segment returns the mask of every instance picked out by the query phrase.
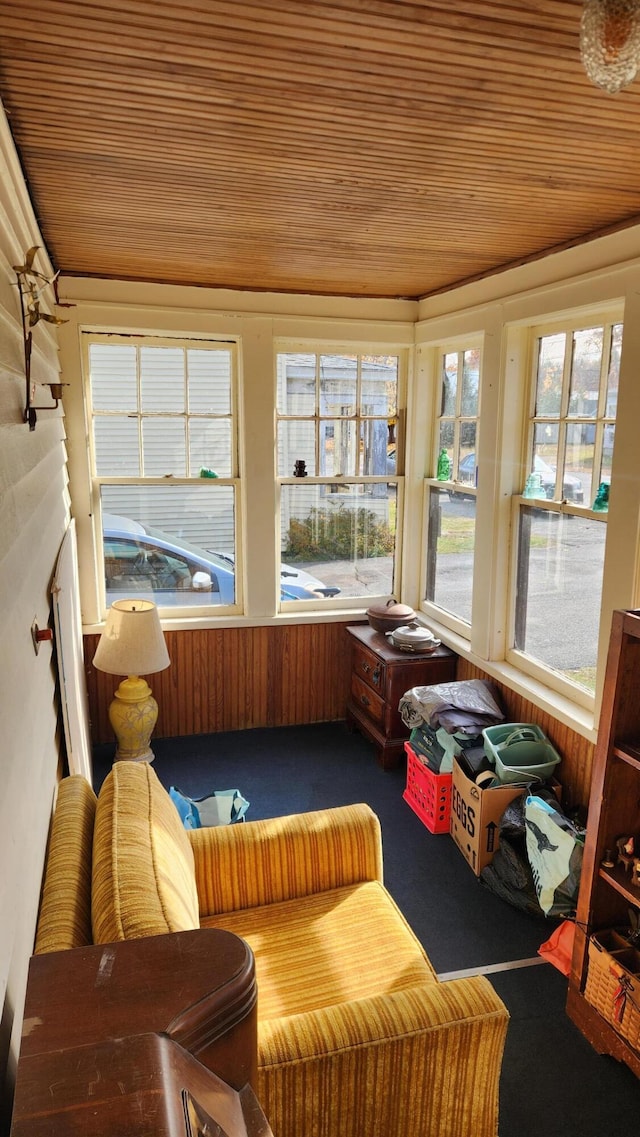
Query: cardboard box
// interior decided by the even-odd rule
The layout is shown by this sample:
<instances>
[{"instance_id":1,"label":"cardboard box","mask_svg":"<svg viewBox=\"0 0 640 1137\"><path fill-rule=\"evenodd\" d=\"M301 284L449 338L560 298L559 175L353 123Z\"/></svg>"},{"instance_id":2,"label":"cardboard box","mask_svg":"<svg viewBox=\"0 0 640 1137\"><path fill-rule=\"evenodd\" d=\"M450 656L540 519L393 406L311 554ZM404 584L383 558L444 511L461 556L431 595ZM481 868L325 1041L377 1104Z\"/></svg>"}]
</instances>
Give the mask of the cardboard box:
<instances>
[{"instance_id":1,"label":"cardboard box","mask_svg":"<svg viewBox=\"0 0 640 1137\"><path fill-rule=\"evenodd\" d=\"M453 770L450 833L465 858L476 875L490 862L499 845L499 821L507 805L526 790L524 786L506 785L482 790L465 773L454 759Z\"/></svg>"}]
</instances>

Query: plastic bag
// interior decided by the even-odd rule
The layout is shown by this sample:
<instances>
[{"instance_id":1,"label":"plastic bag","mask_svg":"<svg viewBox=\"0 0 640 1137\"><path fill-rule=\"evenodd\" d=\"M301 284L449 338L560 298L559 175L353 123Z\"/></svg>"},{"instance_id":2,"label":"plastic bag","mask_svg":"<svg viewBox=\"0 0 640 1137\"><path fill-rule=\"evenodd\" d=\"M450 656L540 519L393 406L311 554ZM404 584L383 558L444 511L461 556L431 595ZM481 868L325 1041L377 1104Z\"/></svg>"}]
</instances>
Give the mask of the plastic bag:
<instances>
[{"instance_id":1,"label":"plastic bag","mask_svg":"<svg viewBox=\"0 0 640 1137\"><path fill-rule=\"evenodd\" d=\"M170 786L169 794L177 809L185 829L193 829L230 824L243 821L250 804L245 800L237 789L217 791L200 799L193 799L183 793L176 787Z\"/></svg>"},{"instance_id":2,"label":"plastic bag","mask_svg":"<svg viewBox=\"0 0 640 1137\"><path fill-rule=\"evenodd\" d=\"M437 773L444 773L451 772L453 765L453 757L462 753L482 742L482 736L470 736L462 732L455 734L450 734L441 728L437 731L423 724L412 729L410 735L410 743L415 753L425 760L430 769Z\"/></svg>"},{"instance_id":3,"label":"plastic bag","mask_svg":"<svg viewBox=\"0 0 640 1137\"><path fill-rule=\"evenodd\" d=\"M554 966L565 976L569 976L571 968L572 955L575 936L575 923L569 920L565 920L558 926L549 939L542 944L538 950L539 955Z\"/></svg>"},{"instance_id":4,"label":"plastic bag","mask_svg":"<svg viewBox=\"0 0 640 1137\"><path fill-rule=\"evenodd\" d=\"M531 868L527 855L524 811L526 794L522 793L506 806L499 823L500 842L492 860L480 873L480 882L496 895L514 907L536 917L544 918L539 902Z\"/></svg>"},{"instance_id":5,"label":"plastic bag","mask_svg":"<svg viewBox=\"0 0 640 1137\"><path fill-rule=\"evenodd\" d=\"M561 812L558 805L544 799L539 795L530 795L526 797L525 808L526 847L540 906L545 915L571 917L575 915L579 886L584 843L584 830L575 824Z\"/></svg>"},{"instance_id":6,"label":"plastic bag","mask_svg":"<svg viewBox=\"0 0 640 1137\"><path fill-rule=\"evenodd\" d=\"M400 701L399 711L405 725L411 729L424 723L436 731L442 727L451 735L460 731L473 736L480 734L483 728L503 722L505 716L497 700L497 690L489 681L478 679L416 687L406 692Z\"/></svg>"}]
</instances>

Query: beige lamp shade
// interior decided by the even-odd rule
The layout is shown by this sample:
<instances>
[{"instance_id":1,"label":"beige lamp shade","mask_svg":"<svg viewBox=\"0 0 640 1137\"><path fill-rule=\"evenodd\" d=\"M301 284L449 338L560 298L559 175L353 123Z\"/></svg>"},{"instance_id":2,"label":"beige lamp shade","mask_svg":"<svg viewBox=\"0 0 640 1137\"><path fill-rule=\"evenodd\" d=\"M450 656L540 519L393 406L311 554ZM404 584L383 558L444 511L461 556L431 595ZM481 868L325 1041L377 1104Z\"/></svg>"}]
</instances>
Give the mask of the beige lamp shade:
<instances>
[{"instance_id":1,"label":"beige lamp shade","mask_svg":"<svg viewBox=\"0 0 640 1137\"><path fill-rule=\"evenodd\" d=\"M150 601L139 599L123 599L113 603L108 611L106 623L93 659L93 666L107 674L137 676L156 673L169 667L170 661L156 606Z\"/></svg>"}]
</instances>

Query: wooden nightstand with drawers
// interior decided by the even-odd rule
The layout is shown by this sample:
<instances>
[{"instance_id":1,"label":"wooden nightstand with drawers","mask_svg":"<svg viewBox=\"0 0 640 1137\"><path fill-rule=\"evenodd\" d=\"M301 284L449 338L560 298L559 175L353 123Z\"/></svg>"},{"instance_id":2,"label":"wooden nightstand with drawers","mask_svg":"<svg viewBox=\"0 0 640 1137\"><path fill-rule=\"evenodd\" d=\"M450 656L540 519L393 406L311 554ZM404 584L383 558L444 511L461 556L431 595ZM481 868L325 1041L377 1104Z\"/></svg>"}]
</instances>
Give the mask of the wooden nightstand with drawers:
<instances>
[{"instance_id":1,"label":"wooden nightstand with drawers","mask_svg":"<svg viewBox=\"0 0 640 1137\"><path fill-rule=\"evenodd\" d=\"M351 686L346 715L347 725L352 729L356 727L377 747L379 764L386 770L397 766L405 758L404 743L409 736L409 731L402 721L398 708L402 695L413 687L453 681L455 677L457 657L454 652L442 645L433 652L406 652L391 645L385 636L368 625L354 625L346 628L351 644Z\"/></svg>"}]
</instances>

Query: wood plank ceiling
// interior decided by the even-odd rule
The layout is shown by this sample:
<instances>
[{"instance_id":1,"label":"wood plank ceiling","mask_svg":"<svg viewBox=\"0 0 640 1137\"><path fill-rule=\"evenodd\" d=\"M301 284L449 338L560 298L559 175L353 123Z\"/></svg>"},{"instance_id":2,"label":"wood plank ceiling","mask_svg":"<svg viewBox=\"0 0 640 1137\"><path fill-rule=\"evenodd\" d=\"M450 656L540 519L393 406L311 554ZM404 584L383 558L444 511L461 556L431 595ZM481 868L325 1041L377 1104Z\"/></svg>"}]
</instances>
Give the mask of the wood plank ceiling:
<instances>
[{"instance_id":1,"label":"wood plank ceiling","mask_svg":"<svg viewBox=\"0 0 640 1137\"><path fill-rule=\"evenodd\" d=\"M420 297L604 231L637 222L640 211L640 79L615 97L591 85L579 59L580 0L456 0L431 3L420 0L99 0L0 0L0 90L51 258L63 273L317 294Z\"/></svg>"}]
</instances>

